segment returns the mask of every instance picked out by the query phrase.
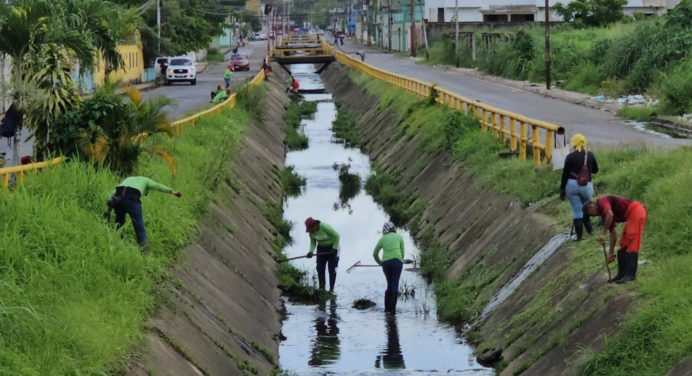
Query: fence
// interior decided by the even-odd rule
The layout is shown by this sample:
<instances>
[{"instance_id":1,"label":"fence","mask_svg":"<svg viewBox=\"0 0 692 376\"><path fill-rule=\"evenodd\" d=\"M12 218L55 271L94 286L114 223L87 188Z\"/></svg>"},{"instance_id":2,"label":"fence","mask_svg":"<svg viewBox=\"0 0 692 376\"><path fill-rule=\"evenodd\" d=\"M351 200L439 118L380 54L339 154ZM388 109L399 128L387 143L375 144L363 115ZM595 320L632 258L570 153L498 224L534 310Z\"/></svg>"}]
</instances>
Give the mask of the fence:
<instances>
[{"instance_id":1,"label":"fence","mask_svg":"<svg viewBox=\"0 0 692 376\"><path fill-rule=\"evenodd\" d=\"M16 184L19 185L23 184L26 174L32 171L37 171L43 168L55 165L61 163L67 159L66 157L59 157L48 161L33 163L24 165L0 168L0 185L4 188L8 188L12 175L16 175ZM210 115L217 114L225 108L231 108L235 106L236 102L236 93L234 93L224 102L216 105L210 108L188 117L171 123L176 130L176 135L180 134L183 128L190 125L194 125L200 118ZM261 69L248 83L251 85L259 85L264 79L264 73Z\"/></svg>"},{"instance_id":2,"label":"fence","mask_svg":"<svg viewBox=\"0 0 692 376\"><path fill-rule=\"evenodd\" d=\"M453 109L476 116L480 121L483 130L491 129L504 145L509 142L510 149L522 160L526 160L530 153L534 163L537 167L544 163L550 163L552 156L553 142L555 135L564 134L565 130L562 126L539 120L526 117L516 113L499 109L465 97L422 81L394 74L372 66L335 49L325 43L323 47L328 51L336 51L337 62L387 82L423 97L428 97L434 93L437 102Z\"/></svg>"}]
</instances>

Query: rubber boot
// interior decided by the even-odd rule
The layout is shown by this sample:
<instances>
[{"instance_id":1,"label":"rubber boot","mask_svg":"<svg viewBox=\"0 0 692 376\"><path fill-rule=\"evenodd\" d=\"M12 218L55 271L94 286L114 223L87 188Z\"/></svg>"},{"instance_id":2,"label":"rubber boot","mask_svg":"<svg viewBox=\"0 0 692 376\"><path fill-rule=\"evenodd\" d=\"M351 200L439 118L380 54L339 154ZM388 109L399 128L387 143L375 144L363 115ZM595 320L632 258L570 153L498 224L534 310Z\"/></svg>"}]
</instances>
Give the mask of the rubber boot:
<instances>
[{"instance_id":1,"label":"rubber boot","mask_svg":"<svg viewBox=\"0 0 692 376\"><path fill-rule=\"evenodd\" d=\"M575 228L576 237L576 241L581 241L583 233L583 223L582 219L573 219L574 228Z\"/></svg>"},{"instance_id":2,"label":"rubber boot","mask_svg":"<svg viewBox=\"0 0 692 376\"><path fill-rule=\"evenodd\" d=\"M626 254L624 250L618 250L617 253L618 271L615 277L610 280L609 282L616 282L623 278L625 275L627 265L627 261Z\"/></svg>"},{"instance_id":3,"label":"rubber boot","mask_svg":"<svg viewBox=\"0 0 692 376\"><path fill-rule=\"evenodd\" d=\"M392 313L396 313L396 308L398 300L398 291L395 291L391 293L391 302L390 304Z\"/></svg>"},{"instance_id":4,"label":"rubber boot","mask_svg":"<svg viewBox=\"0 0 692 376\"><path fill-rule=\"evenodd\" d=\"M584 227L589 235L591 235L593 231L593 229L589 215L582 218L582 219Z\"/></svg>"},{"instance_id":5,"label":"rubber boot","mask_svg":"<svg viewBox=\"0 0 692 376\"><path fill-rule=\"evenodd\" d=\"M636 280L636 275L638 264L638 252L625 253L626 264L625 262L626 268L625 275L619 280L615 282L618 284L620 284Z\"/></svg>"},{"instance_id":6,"label":"rubber boot","mask_svg":"<svg viewBox=\"0 0 692 376\"><path fill-rule=\"evenodd\" d=\"M334 290L336 279L337 274L336 271L332 272L330 270L329 275L330 289L329 291L333 293L334 291Z\"/></svg>"}]
</instances>

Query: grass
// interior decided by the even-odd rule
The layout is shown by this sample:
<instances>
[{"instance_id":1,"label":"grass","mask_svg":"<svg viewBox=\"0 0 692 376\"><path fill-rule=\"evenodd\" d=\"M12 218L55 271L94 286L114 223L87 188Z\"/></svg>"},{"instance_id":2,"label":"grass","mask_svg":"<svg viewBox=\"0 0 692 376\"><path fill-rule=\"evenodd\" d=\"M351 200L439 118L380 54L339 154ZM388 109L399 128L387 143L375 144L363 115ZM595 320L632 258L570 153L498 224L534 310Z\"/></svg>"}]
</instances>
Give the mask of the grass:
<instances>
[{"instance_id":1,"label":"grass","mask_svg":"<svg viewBox=\"0 0 692 376\"><path fill-rule=\"evenodd\" d=\"M344 143L346 147L352 147L357 146L360 142L360 140L355 123L348 113L342 109L340 105L337 105L337 117L332 125L332 130L334 133L336 138Z\"/></svg>"},{"instance_id":2,"label":"grass","mask_svg":"<svg viewBox=\"0 0 692 376\"><path fill-rule=\"evenodd\" d=\"M303 150L307 148L309 143L308 139L299 129L303 118L310 116L316 112L317 102L293 101L286 107L283 117L286 127L286 136L284 142L288 149L291 151Z\"/></svg>"},{"instance_id":3,"label":"grass","mask_svg":"<svg viewBox=\"0 0 692 376\"><path fill-rule=\"evenodd\" d=\"M142 157L136 172L183 191L182 199L155 192L143 199L149 242L150 257L142 257L128 221L121 234L103 216L106 199L119 179L106 169L96 169L87 164L72 162L53 167L33 176L14 192L0 191L0 212L4 213L0 235L0 254L4 266L1 273L0 311L4 313L0 321L0 373L18 375L57 374L94 374L117 373L127 365L129 351L140 344L144 323L154 308L157 281L167 277L167 269L196 234L197 219L204 213L216 178L226 170L249 119L248 115L238 108L200 120L195 128L174 139L157 138L177 159L178 175L173 179L165 162L157 157Z\"/></svg>"},{"instance_id":4,"label":"grass","mask_svg":"<svg viewBox=\"0 0 692 376\"><path fill-rule=\"evenodd\" d=\"M600 194L619 194L645 203L648 214L641 256L651 262L640 267L637 282L622 286L605 286L589 293L596 304L580 313L573 310L590 297L577 286L603 267L596 236L591 236L566 251L571 259L569 265L549 283L524 299L525 306L509 321L485 338L473 338L483 348L501 342L505 349L517 341L518 352L510 355L511 361L547 335L546 342L521 364L519 370L528 369L535 360L566 339L593 311L615 296L630 291L636 293L638 302L626 313L624 321L612 338L607 338L603 352L587 353L588 360L580 372L585 375L663 375L692 352L692 300L688 299L692 278L692 257L689 246L692 242L692 202L687 198L692 181L692 148L685 147L672 150L623 149L595 150L601 170L593 179ZM475 119L436 106L430 107L408 94L385 83L363 77L362 73L348 73L371 94L383 99L379 106L400 115L395 121L407 137L421 137L425 149L449 150L482 187L516 197L525 205L537 205L539 211L567 227L569 207L556 197L560 174L547 169L535 169L530 162L500 159L497 154L501 147L491 134L481 132ZM455 322L467 322L476 316L494 291L500 288L495 282L505 266L499 264L488 265L481 259L466 269L457 280L442 280L443 272L456 257L448 253L444 244L439 244L432 233L418 234L423 249L422 266L427 275L437 281L438 311L441 316ZM406 221L413 218L410 211L416 200L399 194L397 177L379 171L368 179L365 187L390 214ZM557 332L551 328L570 322ZM406 97L399 101L390 98ZM554 309L557 303L562 309Z\"/></svg>"},{"instance_id":5,"label":"grass","mask_svg":"<svg viewBox=\"0 0 692 376\"><path fill-rule=\"evenodd\" d=\"M224 62L224 57L217 48L210 48L207 50L206 61L210 63L219 62Z\"/></svg>"},{"instance_id":6,"label":"grass","mask_svg":"<svg viewBox=\"0 0 692 376\"><path fill-rule=\"evenodd\" d=\"M644 106L640 107L630 106L624 106L618 111L617 116L638 121L649 121L652 117L656 115L656 108L652 107Z\"/></svg>"},{"instance_id":7,"label":"grass","mask_svg":"<svg viewBox=\"0 0 692 376\"><path fill-rule=\"evenodd\" d=\"M301 194L302 190L306 183L306 179L295 173L293 166L288 166L280 171L279 175L281 184L283 189L284 195L289 197L298 196Z\"/></svg>"}]
</instances>

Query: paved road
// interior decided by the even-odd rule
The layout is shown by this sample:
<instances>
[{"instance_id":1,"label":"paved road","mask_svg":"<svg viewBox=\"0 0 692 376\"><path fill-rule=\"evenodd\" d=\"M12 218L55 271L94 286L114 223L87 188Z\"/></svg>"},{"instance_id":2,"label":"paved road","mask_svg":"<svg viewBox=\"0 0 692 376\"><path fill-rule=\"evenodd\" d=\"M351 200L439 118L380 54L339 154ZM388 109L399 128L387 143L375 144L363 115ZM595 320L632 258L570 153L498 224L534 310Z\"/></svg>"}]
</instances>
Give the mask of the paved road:
<instances>
[{"instance_id":1,"label":"paved road","mask_svg":"<svg viewBox=\"0 0 692 376\"><path fill-rule=\"evenodd\" d=\"M354 56L357 50L366 50L366 63L381 69L435 84L469 98L503 109L519 113L529 117L562 125L566 127L568 134L583 133L592 145L606 146L620 144L644 144L655 147L673 147L681 145L692 145L692 139L676 139L644 130L639 130L610 113L547 97L537 94L468 76L458 72L446 71L436 67L418 64L413 59L401 57L347 41L343 46L338 46L341 50Z\"/></svg>"},{"instance_id":2,"label":"paved road","mask_svg":"<svg viewBox=\"0 0 692 376\"><path fill-rule=\"evenodd\" d=\"M163 109L168 113L170 120L176 120L198 109L209 106L211 90L215 88L218 83L223 83L223 75L227 65L223 63L213 63L208 66L205 71L199 74L197 80L197 85L193 86L188 83L179 83L168 86L162 86L143 93L144 99L159 95L167 96L176 100L176 106ZM239 49L239 52L248 54L250 62L250 70L235 72L233 80L234 88L241 84L247 79L255 75L262 65L262 60L266 53L266 41L251 42L244 47ZM15 152L7 142L7 139L0 139L0 151L5 153L6 162L5 167L19 164L19 159L23 156L32 154L33 143L28 138L30 133L24 128L21 138L24 142L19 143ZM225 55L225 61L229 58L230 52Z\"/></svg>"},{"instance_id":3,"label":"paved road","mask_svg":"<svg viewBox=\"0 0 692 376\"><path fill-rule=\"evenodd\" d=\"M166 108L166 112L168 113L171 120L176 120L196 111L195 110L206 107L210 104L210 93L218 83L224 84L223 75L227 65L223 63L213 63L208 66L204 72L198 74L197 81L197 85L191 85L188 83L176 83L170 86L162 86L144 93L144 99L159 95L163 95L176 100L176 106L172 108ZM249 42L245 47L239 49L239 52L248 54L250 62L250 70L234 72L233 81L234 91L236 87L244 82L246 78L250 78L255 75L262 65L262 60L266 54L266 41ZM230 52L225 55L225 60L228 60Z\"/></svg>"}]
</instances>

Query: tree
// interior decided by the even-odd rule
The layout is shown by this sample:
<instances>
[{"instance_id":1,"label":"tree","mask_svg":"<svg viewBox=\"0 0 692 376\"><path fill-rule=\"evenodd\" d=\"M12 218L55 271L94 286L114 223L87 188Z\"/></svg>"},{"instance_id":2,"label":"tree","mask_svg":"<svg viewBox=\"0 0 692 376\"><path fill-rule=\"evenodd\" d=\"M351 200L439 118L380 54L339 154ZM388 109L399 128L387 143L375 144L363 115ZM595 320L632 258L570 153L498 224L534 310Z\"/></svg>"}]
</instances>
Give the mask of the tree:
<instances>
[{"instance_id":1,"label":"tree","mask_svg":"<svg viewBox=\"0 0 692 376\"><path fill-rule=\"evenodd\" d=\"M628 0L576 0L571 2L566 6L561 3L557 3L554 7L555 12L562 17L565 22L574 22L575 25L582 27L594 27L601 26L616 22L624 18L623 8Z\"/></svg>"}]
</instances>

